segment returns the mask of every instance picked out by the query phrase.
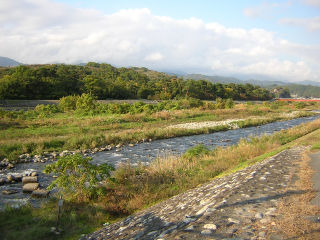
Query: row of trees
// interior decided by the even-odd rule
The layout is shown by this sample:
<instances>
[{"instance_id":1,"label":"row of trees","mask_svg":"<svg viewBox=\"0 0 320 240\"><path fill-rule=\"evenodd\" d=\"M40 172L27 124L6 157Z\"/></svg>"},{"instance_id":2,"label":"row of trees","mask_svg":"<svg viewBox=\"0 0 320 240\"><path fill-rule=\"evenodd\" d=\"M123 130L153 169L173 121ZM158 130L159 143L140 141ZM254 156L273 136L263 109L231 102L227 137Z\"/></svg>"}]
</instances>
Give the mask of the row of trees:
<instances>
[{"instance_id":1,"label":"row of trees","mask_svg":"<svg viewBox=\"0 0 320 240\"><path fill-rule=\"evenodd\" d=\"M32 67L22 66L12 69L3 69L0 72L0 99L58 99L70 95L80 95L83 93L89 93L98 97L98 99L150 99L165 100L177 98L191 97L204 100L213 100L217 98L240 100L267 100L272 97L268 90L249 84L222 84L218 83L214 84L204 80L184 80L175 76L171 76L163 74L154 74L158 77L151 77L147 75L148 69L144 68L117 68L105 63L101 64L90 62L86 66L68 65L49 65Z\"/></svg>"}]
</instances>

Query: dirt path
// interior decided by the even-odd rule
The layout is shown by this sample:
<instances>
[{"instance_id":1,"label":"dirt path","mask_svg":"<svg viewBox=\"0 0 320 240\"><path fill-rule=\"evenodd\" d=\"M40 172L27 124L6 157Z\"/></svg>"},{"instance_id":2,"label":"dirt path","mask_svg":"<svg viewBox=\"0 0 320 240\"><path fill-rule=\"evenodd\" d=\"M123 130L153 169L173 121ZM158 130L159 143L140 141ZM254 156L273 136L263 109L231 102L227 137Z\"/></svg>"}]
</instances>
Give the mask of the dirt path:
<instances>
[{"instance_id":1,"label":"dirt path","mask_svg":"<svg viewBox=\"0 0 320 240\"><path fill-rule=\"evenodd\" d=\"M293 188L294 182L298 180L299 161L301 161L302 154L306 147L296 147L284 151L268 159L242 170L221 178L215 179L208 183L169 199L159 204L149 208L82 238L83 239L186 239L226 239L230 238L243 239L280 239L286 235L277 226L277 222L282 216L277 213L278 207L287 198L303 195L305 191Z\"/></svg>"}]
</instances>

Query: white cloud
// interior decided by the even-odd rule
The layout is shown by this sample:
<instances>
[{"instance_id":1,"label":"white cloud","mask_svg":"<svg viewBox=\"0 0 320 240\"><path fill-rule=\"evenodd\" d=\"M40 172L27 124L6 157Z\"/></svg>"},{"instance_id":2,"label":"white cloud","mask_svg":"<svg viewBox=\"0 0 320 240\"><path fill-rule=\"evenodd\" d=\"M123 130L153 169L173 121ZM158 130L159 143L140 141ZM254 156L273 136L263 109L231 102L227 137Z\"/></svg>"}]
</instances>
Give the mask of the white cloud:
<instances>
[{"instance_id":1,"label":"white cloud","mask_svg":"<svg viewBox=\"0 0 320 240\"><path fill-rule=\"evenodd\" d=\"M259 5L254 7L250 7L243 9L243 11L244 15L250 18L268 18L272 17L272 15L287 7L291 5L291 1L290 0L285 3L274 3L266 2L266 1Z\"/></svg>"},{"instance_id":2,"label":"white cloud","mask_svg":"<svg viewBox=\"0 0 320 240\"><path fill-rule=\"evenodd\" d=\"M280 23L290 25L302 27L309 31L319 31L320 29L320 18L318 15L317 17L311 18L288 18L282 19L281 18Z\"/></svg>"},{"instance_id":3,"label":"white cloud","mask_svg":"<svg viewBox=\"0 0 320 240\"><path fill-rule=\"evenodd\" d=\"M312 5L311 6L320 8L320 1L318 0L301 0L308 5Z\"/></svg>"},{"instance_id":4,"label":"white cloud","mask_svg":"<svg viewBox=\"0 0 320 240\"><path fill-rule=\"evenodd\" d=\"M160 53L153 53L145 57L145 60L148 61L161 61L164 57L165 56Z\"/></svg>"},{"instance_id":5,"label":"white cloud","mask_svg":"<svg viewBox=\"0 0 320 240\"><path fill-rule=\"evenodd\" d=\"M200 19L193 18L181 20L176 20L170 17L153 15L149 9L134 9L122 10L111 15L105 15L100 11L74 8L48 0L4 0L0 5L0 56L9 57L24 63L37 63L60 62L69 63L93 61L98 62L106 62L119 66L142 66L154 69L173 69L181 70L191 73L199 73L215 75L222 74L227 76L239 74L258 74L291 80L303 80L307 79L320 81L320 73L318 69L320 62L320 46L308 46L293 44L286 40L277 38L276 33L260 29L247 30L239 28L228 28L218 23L205 23Z\"/></svg>"},{"instance_id":6,"label":"white cloud","mask_svg":"<svg viewBox=\"0 0 320 240\"><path fill-rule=\"evenodd\" d=\"M270 60L262 62L253 63L249 65L243 67L238 70L242 72L242 73L253 74L260 74L265 75L268 71L270 75L279 77L280 78L287 78L288 80L292 80L296 79L296 75L299 74L302 79L306 79L311 76L310 75L311 72L309 68L304 62L300 61L296 63L295 63L291 61L284 60L286 61L281 61L277 59L270 59Z\"/></svg>"}]
</instances>

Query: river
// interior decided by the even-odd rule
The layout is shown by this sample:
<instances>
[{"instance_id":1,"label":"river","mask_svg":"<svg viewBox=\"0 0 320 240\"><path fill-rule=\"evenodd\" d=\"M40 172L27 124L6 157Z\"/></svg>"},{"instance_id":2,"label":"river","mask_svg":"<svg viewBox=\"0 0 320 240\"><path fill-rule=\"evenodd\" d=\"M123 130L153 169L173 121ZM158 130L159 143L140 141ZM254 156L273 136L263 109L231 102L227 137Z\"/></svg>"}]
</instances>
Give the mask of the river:
<instances>
[{"instance_id":1,"label":"river","mask_svg":"<svg viewBox=\"0 0 320 240\"><path fill-rule=\"evenodd\" d=\"M108 163L118 167L122 163L130 162L131 164L135 165L140 162L147 165L154 159L160 156L168 155L176 155L183 154L186 150L199 144L203 144L209 148L213 149L219 146L227 146L237 144L241 138L248 138L251 136L260 136L264 134L271 134L282 129L288 129L303 123L312 121L320 117L320 115L316 115L314 116L301 118L285 121L275 122L256 127L251 127L208 134L180 137L154 141L136 144L134 147L125 146L109 151L96 153L95 155L92 155L93 160L92 162L96 164ZM9 174L23 174L35 171L39 172L39 184L46 188L53 180L52 176L45 175L41 172L43 169L45 164L49 164L50 162L45 163L32 163L18 164L12 169L0 172L0 177L5 177ZM4 207L6 203L17 205L24 204L29 201L34 205L38 205L40 200L30 199L30 194L22 193L22 183L17 183L0 186L0 191L7 189L14 189L18 190L18 193L10 195L0 194L0 209Z\"/></svg>"}]
</instances>

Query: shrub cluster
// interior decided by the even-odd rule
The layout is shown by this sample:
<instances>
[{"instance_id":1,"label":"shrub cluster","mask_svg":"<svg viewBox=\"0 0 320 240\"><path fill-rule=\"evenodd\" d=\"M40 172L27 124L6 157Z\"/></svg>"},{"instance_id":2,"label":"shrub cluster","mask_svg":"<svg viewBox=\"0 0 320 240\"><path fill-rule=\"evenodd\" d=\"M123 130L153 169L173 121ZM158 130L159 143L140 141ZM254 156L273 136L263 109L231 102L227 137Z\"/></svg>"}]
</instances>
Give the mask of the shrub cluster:
<instances>
[{"instance_id":1,"label":"shrub cluster","mask_svg":"<svg viewBox=\"0 0 320 240\"><path fill-rule=\"evenodd\" d=\"M234 101L230 99L225 100L217 97L216 103L201 100L193 98L185 98L177 100L167 100L159 102L156 104L149 104L139 101L132 104L124 103L120 104L116 103L110 103L106 104L97 102L97 98L91 94L82 94L81 96L73 95L61 98L58 106L54 105L39 105L33 110L23 111L25 110L15 111L10 111L0 110L0 117L8 117L14 119L26 119L45 118L55 113L64 112L74 112L78 115L87 115L110 114L134 114L145 113L150 114L163 111L170 111L186 109L199 108L203 110L222 109L232 109L235 105Z\"/></svg>"}]
</instances>

